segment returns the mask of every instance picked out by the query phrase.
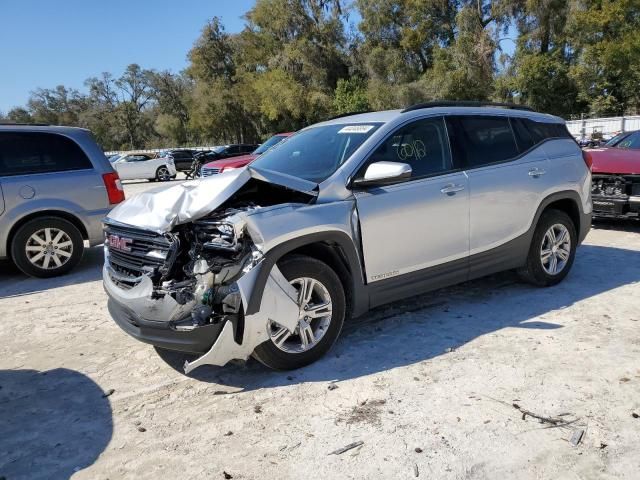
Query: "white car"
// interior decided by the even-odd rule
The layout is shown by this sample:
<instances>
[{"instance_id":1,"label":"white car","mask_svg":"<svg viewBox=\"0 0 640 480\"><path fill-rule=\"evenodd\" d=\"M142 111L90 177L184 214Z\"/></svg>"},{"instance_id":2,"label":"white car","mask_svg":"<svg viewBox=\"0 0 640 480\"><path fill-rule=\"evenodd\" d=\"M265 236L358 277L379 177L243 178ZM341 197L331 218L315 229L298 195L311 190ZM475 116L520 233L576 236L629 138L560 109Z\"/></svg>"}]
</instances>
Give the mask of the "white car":
<instances>
[{"instance_id":1,"label":"white car","mask_svg":"<svg viewBox=\"0 0 640 480\"><path fill-rule=\"evenodd\" d=\"M130 154L132 153L119 156L110 160L112 165L117 172L121 180L142 179L147 179L155 181L168 181L176 177L176 170L173 158L169 157L155 158L153 154L139 153Z\"/></svg>"}]
</instances>

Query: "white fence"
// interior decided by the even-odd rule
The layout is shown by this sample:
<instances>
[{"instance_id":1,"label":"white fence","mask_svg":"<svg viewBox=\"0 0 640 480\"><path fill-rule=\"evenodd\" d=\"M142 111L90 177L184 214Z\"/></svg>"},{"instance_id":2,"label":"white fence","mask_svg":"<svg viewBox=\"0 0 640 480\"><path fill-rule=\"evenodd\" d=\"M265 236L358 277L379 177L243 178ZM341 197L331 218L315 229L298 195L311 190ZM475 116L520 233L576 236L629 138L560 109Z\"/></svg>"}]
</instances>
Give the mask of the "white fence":
<instances>
[{"instance_id":1,"label":"white fence","mask_svg":"<svg viewBox=\"0 0 640 480\"><path fill-rule=\"evenodd\" d=\"M593 133L612 134L627 131L636 130L640 130L640 116L625 116L621 117L616 117L589 119L566 121L568 129L573 136L581 138L590 137Z\"/></svg>"}]
</instances>

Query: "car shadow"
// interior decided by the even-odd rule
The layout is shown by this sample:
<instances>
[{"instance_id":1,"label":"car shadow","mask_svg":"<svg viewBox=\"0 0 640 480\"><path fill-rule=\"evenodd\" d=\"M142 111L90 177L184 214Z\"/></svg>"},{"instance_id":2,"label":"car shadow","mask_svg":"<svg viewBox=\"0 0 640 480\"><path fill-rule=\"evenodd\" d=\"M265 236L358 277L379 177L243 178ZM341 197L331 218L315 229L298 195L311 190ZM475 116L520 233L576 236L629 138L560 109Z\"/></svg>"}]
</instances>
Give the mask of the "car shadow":
<instances>
[{"instance_id":1,"label":"car shadow","mask_svg":"<svg viewBox=\"0 0 640 480\"><path fill-rule=\"evenodd\" d=\"M622 286L640 281L640 252L618 248L584 245L578 250L573 269L563 282L553 288L536 288L520 282L514 272L507 272L401 301L376 309L346 324L341 336L334 347L324 358L309 366L295 371L285 372L272 371L255 361L221 367L203 366L193 371L190 376L199 380L249 390L306 382L343 381L425 361L450 352L481 336L509 328L529 329L533 338L542 339L554 330L564 328L563 324L544 321L544 315ZM163 359L180 372L184 356L164 354ZM602 265L616 265L614 274ZM547 332L542 335L535 334L536 331Z\"/></svg>"},{"instance_id":2,"label":"car shadow","mask_svg":"<svg viewBox=\"0 0 640 480\"><path fill-rule=\"evenodd\" d=\"M92 465L109 443L113 432L112 411L108 400L99 386L86 376L76 371L61 368L42 372L32 370L0 370L0 477L12 480L25 479L68 479L76 472Z\"/></svg>"},{"instance_id":3,"label":"car shadow","mask_svg":"<svg viewBox=\"0 0 640 480\"><path fill-rule=\"evenodd\" d=\"M50 278L38 278L30 277L24 274L12 263L6 260L0 263L0 299L11 297L28 295L55 288L95 281L101 279L101 267L104 261L103 246L97 246L85 249L81 262L69 273L62 276Z\"/></svg>"}]
</instances>

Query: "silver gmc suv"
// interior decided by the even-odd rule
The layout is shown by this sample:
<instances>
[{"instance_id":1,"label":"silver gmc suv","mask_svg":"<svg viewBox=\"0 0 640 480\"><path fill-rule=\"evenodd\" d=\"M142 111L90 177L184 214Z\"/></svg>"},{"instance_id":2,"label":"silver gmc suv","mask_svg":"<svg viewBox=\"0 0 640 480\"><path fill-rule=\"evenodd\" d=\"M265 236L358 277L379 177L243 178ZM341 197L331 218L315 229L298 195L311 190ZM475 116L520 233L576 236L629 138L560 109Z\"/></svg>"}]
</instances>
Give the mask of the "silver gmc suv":
<instances>
[{"instance_id":1,"label":"silver gmc suv","mask_svg":"<svg viewBox=\"0 0 640 480\"><path fill-rule=\"evenodd\" d=\"M440 102L416 105L406 109L344 116L310 126L273 148L246 168L140 195L116 207L105 220L106 254L103 276L111 314L120 327L135 338L160 348L200 354L199 358L185 364L186 373L203 364L223 365L233 359L247 359L250 355L274 369L293 369L314 362L332 347L345 321L379 305L499 271L516 268L525 279L538 286L553 286L568 274L578 247L591 225L590 171L562 119L511 105Z\"/></svg>"},{"instance_id":2,"label":"silver gmc suv","mask_svg":"<svg viewBox=\"0 0 640 480\"><path fill-rule=\"evenodd\" d=\"M10 257L23 272L33 276L49 277L67 273L81 260L85 240L91 245L103 243L102 220L112 207L125 198L118 176L88 130L68 127L25 125L0 125L0 259Z\"/></svg>"}]
</instances>

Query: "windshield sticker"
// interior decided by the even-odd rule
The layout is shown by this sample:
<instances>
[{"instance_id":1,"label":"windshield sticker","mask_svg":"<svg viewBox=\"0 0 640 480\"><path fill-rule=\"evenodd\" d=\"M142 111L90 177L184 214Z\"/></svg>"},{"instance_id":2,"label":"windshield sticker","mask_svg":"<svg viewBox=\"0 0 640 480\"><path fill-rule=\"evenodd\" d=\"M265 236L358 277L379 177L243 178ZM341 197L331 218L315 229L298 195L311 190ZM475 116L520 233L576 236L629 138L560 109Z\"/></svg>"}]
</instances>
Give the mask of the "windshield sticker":
<instances>
[{"instance_id":1,"label":"windshield sticker","mask_svg":"<svg viewBox=\"0 0 640 480\"><path fill-rule=\"evenodd\" d=\"M337 134L363 134L367 133L374 128L374 125L350 125L342 128Z\"/></svg>"}]
</instances>

